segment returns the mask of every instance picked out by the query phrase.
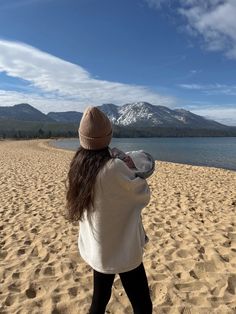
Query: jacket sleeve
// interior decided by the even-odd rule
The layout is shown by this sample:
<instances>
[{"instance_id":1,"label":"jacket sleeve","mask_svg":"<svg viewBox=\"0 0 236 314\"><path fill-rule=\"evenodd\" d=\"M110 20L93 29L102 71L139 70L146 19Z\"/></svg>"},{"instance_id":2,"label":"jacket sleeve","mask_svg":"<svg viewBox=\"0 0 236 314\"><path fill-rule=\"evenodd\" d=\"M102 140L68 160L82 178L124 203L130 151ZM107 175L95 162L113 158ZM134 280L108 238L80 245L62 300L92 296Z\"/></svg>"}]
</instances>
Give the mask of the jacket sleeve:
<instances>
[{"instance_id":1,"label":"jacket sleeve","mask_svg":"<svg viewBox=\"0 0 236 314\"><path fill-rule=\"evenodd\" d=\"M129 168L122 160L116 158L111 161L111 164L107 167L103 176L103 182L105 183L106 189L108 194L113 196L115 201L126 202L135 206L141 207L145 207L149 203L150 197L150 190L146 180L142 178L136 176L134 171Z\"/></svg>"}]
</instances>

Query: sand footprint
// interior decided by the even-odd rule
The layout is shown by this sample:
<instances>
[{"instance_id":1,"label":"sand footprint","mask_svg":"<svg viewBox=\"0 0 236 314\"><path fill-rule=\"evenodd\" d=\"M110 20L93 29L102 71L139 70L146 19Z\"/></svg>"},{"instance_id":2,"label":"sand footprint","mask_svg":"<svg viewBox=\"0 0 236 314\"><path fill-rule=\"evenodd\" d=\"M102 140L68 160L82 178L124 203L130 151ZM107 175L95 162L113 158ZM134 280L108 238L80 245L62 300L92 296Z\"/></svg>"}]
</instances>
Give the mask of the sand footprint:
<instances>
[{"instance_id":1,"label":"sand footprint","mask_svg":"<svg viewBox=\"0 0 236 314\"><path fill-rule=\"evenodd\" d=\"M45 268L43 272L44 275L47 276L54 276L55 275L55 271L54 267L49 266Z\"/></svg>"},{"instance_id":2,"label":"sand footprint","mask_svg":"<svg viewBox=\"0 0 236 314\"><path fill-rule=\"evenodd\" d=\"M186 292L199 291L200 289L205 290L207 289L202 282L196 281L193 281L189 282L176 284L174 285L176 289L182 291L182 292Z\"/></svg>"},{"instance_id":3,"label":"sand footprint","mask_svg":"<svg viewBox=\"0 0 236 314\"><path fill-rule=\"evenodd\" d=\"M4 260L8 254L8 252L3 250L0 252L0 260Z\"/></svg>"},{"instance_id":4,"label":"sand footprint","mask_svg":"<svg viewBox=\"0 0 236 314\"><path fill-rule=\"evenodd\" d=\"M25 293L27 297L27 298L31 299L36 297L37 293L33 285L31 285L25 292Z\"/></svg>"},{"instance_id":5,"label":"sand footprint","mask_svg":"<svg viewBox=\"0 0 236 314\"><path fill-rule=\"evenodd\" d=\"M13 283L9 285L8 288L9 291L17 293L21 292L21 289L15 284L17 283Z\"/></svg>"},{"instance_id":6,"label":"sand footprint","mask_svg":"<svg viewBox=\"0 0 236 314\"><path fill-rule=\"evenodd\" d=\"M32 233L37 234L38 233L38 229L37 228L33 228L29 231Z\"/></svg>"},{"instance_id":7,"label":"sand footprint","mask_svg":"<svg viewBox=\"0 0 236 314\"><path fill-rule=\"evenodd\" d=\"M17 252L17 254L18 256L26 254L25 253L25 249L24 248L20 248Z\"/></svg>"},{"instance_id":8,"label":"sand footprint","mask_svg":"<svg viewBox=\"0 0 236 314\"><path fill-rule=\"evenodd\" d=\"M25 240L24 244L27 245L31 245L32 241L30 240Z\"/></svg>"},{"instance_id":9,"label":"sand footprint","mask_svg":"<svg viewBox=\"0 0 236 314\"><path fill-rule=\"evenodd\" d=\"M20 273L18 272L14 272L12 275L12 279L19 279L20 277Z\"/></svg>"},{"instance_id":10,"label":"sand footprint","mask_svg":"<svg viewBox=\"0 0 236 314\"><path fill-rule=\"evenodd\" d=\"M181 258L186 258L190 256L191 255L189 251L182 249L180 249L176 251L176 255Z\"/></svg>"},{"instance_id":11,"label":"sand footprint","mask_svg":"<svg viewBox=\"0 0 236 314\"><path fill-rule=\"evenodd\" d=\"M151 289L153 294L153 298L155 299L155 303L160 305L167 302L167 304L170 300L169 301L168 289L166 285L163 282L161 283L154 284L153 288Z\"/></svg>"},{"instance_id":12,"label":"sand footprint","mask_svg":"<svg viewBox=\"0 0 236 314\"><path fill-rule=\"evenodd\" d=\"M72 287L68 289L68 293L71 298L73 298L77 296L78 288L79 287Z\"/></svg>"},{"instance_id":13,"label":"sand footprint","mask_svg":"<svg viewBox=\"0 0 236 314\"><path fill-rule=\"evenodd\" d=\"M8 306L9 306L13 305L16 299L16 296L12 295L9 294L6 299L5 301L5 305Z\"/></svg>"},{"instance_id":14,"label":"sand footprint","mask_svg":"<svg viewBox=\"0 0 236 314\"><path fill-rule=\"evenodd\" d=\"M41 269L42 268L37 267L34 272L34 276L35 274L34 279L37 279L39 276Z\"/></svg>"}]
</instances>

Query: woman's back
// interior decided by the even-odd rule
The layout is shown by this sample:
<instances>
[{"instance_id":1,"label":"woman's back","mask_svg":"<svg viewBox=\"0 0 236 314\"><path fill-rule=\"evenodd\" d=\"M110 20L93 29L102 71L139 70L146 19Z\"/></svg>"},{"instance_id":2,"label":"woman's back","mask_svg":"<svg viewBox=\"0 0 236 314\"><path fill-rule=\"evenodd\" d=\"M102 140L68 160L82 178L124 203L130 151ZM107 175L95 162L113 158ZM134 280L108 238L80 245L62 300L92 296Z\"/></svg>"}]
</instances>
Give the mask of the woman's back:
<instances>
[{"instance_id":1,"label":"woman's back","mask_svg":"<svg viewBox=\"0 0 236 314\"><path fill-rule=\"evenodd\" d=\"M142 260L142 250L145 243L145 236L142 225L141 218L141 210L148 204L150 197L150 193L149 188L145 180L135 176L134 172L128 168L124 162L117 158L109 160L99 173L95 183L93 207L89 215L85 214L83 219L80 223L79 246L81 256L97 271L108 273L118 273L128 271L134 268L140 264Z\"/></svg>"},{"instance_id":2,"label":"woman's back","mask_svg":"<svg viewBox=\"0 0 236 314\"><path fill-rule=\"evenodd\" d=\"M79 250L82 257L93 269L93 293L92 302L89 314L104 314L106 306L111 296L111 289L116 273L120 275L121 281L129 298L135 313L150 314L153 310L145 270L142 262L143 248L145 241L145 233L142 225L141 210L148 204L150 197L149 187L145 179L138 177L138 173L128 167L125 162L111 155L109 145L112 135L112 126L107 116L96 107L89 107L84 113L80 123L79 132L80 146L71 163L68 175L69 185L67 192L67 202L68 216L71 220L80 219L79 236ZM131 161L129 156L128 161L129 166Z\"/></svg>"}]
</instances>

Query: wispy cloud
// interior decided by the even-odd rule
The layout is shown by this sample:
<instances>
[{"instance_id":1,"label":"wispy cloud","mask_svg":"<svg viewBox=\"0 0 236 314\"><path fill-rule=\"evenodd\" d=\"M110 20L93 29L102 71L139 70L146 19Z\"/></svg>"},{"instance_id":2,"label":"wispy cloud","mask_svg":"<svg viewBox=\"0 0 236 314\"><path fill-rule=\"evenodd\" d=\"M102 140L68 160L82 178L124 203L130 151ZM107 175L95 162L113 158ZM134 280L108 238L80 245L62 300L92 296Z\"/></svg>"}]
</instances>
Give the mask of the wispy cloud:
<instances>
[{"instance_id":1,"label":"wispy cloud","mask_svg":"<svg viewBox=\"0 0 236 314\"><path fill-rule=\"evenodd\" d=\"M193 90L198 90L202 89L202 85L196 84L179 84L178 86L182 88Z\"/></svg>"},{"instance_id":2,"label":"wispy cloud","mask_svg":"<svg viewBox=\"0 0 236 314\"><path fill-rule=\"evenodd\" d=\"M197 104L188 106L185 109L189 110L194 113L205 117L209 119L215 120L223 124L231 126L236 126L236 119L235 121L236 113L236 103L232 104L216 105L197 102Z\"/></svg>"},{"instance_id":3,"label":"wispy cloud","mask_svg":"<svg viewBox=\"0 0 236 314\"><path fill-rule=\"evenodd\" d=\"M229 58L236 59L236 1L234 0L176 0L177 8L177 12L184 18L187 23L185 26L185 30L191 35L196 36L200 36L203 40L205 48L211 51L222 51ZM145 0L153 8L159 9L170 1L150 0Z\"/></svg>"},{"instance_id":4,"label":"wispy cloud","mask_svg":"<svg viewBox=\"0 0 236 314\"><path fill-rule=\"evenodd\" d=\"M71 110L82 109L89 104L96 105L111 102L117 104L123 104L128 102L141 101L147 101L156 104L171 106L175 104L175 100L171 97L161 95L148 89L147 87L108 81L93 78L91 74L82 67L78 65L71 63L39 50L31 46L18 42L0 40L0 72L4 72L7 76L24 79L25 81L29 82L30 86L35 88L34 98L38 94L45 102L52 98L55 100L66 101L72 105ZM1 96L0 105L5 105ZM9 91L8 96L13 95ZM65 109L61 107L61 112Z\"/></svg>"},{"instance_id":5,"label":"wispy cloud","mask_svg":"<svg viewBox=\"0 0 236 314\"><path fill-rule=\"evenodd\" d=\"M79 111L83 111L85 105L80 105L74 100L66 99L62 97L56 97L48 95L42 95L34 93L28 93L16 91L4 90L0 89L0 106L11 106L15 104L24 103L28 103L32 105L42 112L47 113L51 111L68 111L72 110Z\"/></svg>"},{"instance_id":6,"label":"wispy cloud","mask_svg":"<svg viewBox=\"0 0 236 314\"><path fill-rule=\"evenodd\" d=\"M205 84L207 85L201 84L179 84L178 86L185 89L194 90L198 90L208 95L220 95L236 96L236 85L216 84L218 83L214 84Z\"/></svg>"}]
</instances>

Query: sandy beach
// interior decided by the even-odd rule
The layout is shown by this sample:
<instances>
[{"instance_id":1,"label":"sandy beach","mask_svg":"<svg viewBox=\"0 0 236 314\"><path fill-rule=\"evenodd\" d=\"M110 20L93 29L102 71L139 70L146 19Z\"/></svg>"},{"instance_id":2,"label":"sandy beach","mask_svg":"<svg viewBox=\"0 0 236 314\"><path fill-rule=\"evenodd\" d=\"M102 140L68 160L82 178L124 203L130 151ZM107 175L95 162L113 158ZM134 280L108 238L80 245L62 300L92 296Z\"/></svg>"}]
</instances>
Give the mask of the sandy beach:
<instances>
[{"instance_id":1,"label":"sandy beach","mask_svg":"<svg viewBox=\"0 0 236 314\"><path fill-rule=\"evenodd\" d=\"M77 247L78 225L67 222L63 216L65 204L65 191L64 182L74 152L53 148L48 145L48 140L30 140L28 141L0 141L0 274L0 314L37 314L86 314L90 304L92 292L92 272L89 266L85 264L79 255ZM152 193L151 201L143 212L143 221L146 232L150 240L145 249L144 260L154 307L153 313L217 314L236 313L236 172L222 169L177 164L157 161L157 167L153 176L148 180ZM132 314L132 309L118 276L116 276L111 299L107 308L107 314Z\"/></svg>"}]
</instances>

